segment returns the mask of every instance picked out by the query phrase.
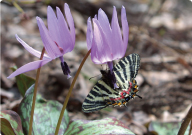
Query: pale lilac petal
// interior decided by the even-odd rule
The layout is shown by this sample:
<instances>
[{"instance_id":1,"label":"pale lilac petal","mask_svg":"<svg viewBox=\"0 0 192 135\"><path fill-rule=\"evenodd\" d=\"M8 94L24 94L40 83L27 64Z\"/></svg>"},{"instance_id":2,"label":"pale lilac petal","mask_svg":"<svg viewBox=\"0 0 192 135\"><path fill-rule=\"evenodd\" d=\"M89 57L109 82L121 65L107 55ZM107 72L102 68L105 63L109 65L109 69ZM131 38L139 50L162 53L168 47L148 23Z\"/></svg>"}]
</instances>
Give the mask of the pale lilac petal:
<instances>
[{"instance_id":1,"label":"pale lilac petal","mask_svg":"<svg viewBox=\"0 0 192 135\"><path fill-rule=\"evenodd\" d=\"M105 38L106 37L109 44L111 44L111 42L110 42L112 38L112 36L111 38L112 33L108 18L104 11L101 9L99 9L98 14L98 20L100 24L100 25L103 30L105 34Z\"/></svg>"},{"instance_id":2,"label":"pale lilac petal","mask_svg":"<svg viewBox=\"0 0 192 135\"><path fill-rule=\"evenodd\" d=\"M87 35L86 33L87 46L88 50L90 50L92 46L93 35L93 31L92 24L90 16L87 21Z\"/></svg>"},{"instance_id":3,"label":"pale lilac petal","mask_svg":"<svg viewBox=\"0 0 192 135\"><path fill-rule=\"evenodd\" d=\"M96 14L94 17L94 19L98 19Z\"/></svg>"},{"instance_id":4,"label":"pale lilac petal","mask_svg":"<svg viewBox=\"0 0 192 135\"><path fill-rule=\"evenodd\" d=\"M103 63L99 60L98 55L97 48L94 44L94 38L93 41L93 45L91 49L91 57L92 61L96 64L101 64Z\"/></svg>"},{"instance_id":5,"label":"pale lilac petal","mask_svg":"<svg viewBox=\"0 0 192 135\"><path fill-rule=\"evenodd\" d=\"M94 19L93 18L94 32L94 40L93 47L92 49L94 50L91 50L92 61L95 62L97 62L94 59L95 56L101 63L104 63L108 61L111 61L112 57L111 52L109 51L110 49L107 43L106 38L104 38L104 34L102 30L100 25L99 24L98 20Z\"/></svg>"},{"instance_id":6,"label":"pale lilac petal","mask_svg":"<svg viewBox=\"0 0 192 135\"><path fill-rule=\"evenodd\" d=\"M59 35L61 35L61 46L63 49L63 54L69 52L73 50L74 46L71 35L70 36L70 32L68 28L67 24L63 15L59 8L56 9L57 13L58 21L59 31Z\"/></svg>"},{"instance_id":7,"label":"pale lilac petal","mask_svg":"<svg viewBox=\"0 0 192 135\"><path fill-rule=\"evenodd\" d=\"M42 18L36 17L40 33L45 49L50 57L53 59L62 55L63 55L60 51L58 47L57 47L55 43L50 36L48 31L43 22L41 19Z\"/></svg>"},{"instance_id":8,"label":"pale lilac petal","mask_svg":"<svg viewBox=\"0 0 192 135\"><path fill-rule=\"evenodd\" d=\"M7 76L8 79L14 77L18 75L29 71L34 70L44 65L52 60L53 59L48 59L50 60L40 60L32 62L29 63L21 67L14 72L8 77Z\"/></svg>"},{"instance_id":9,"label":"pale lilac petal","mask_svg":"<svg viewBox=\"0 0 192 135\"><path fill-rule=\"evenodd\" d=\"M98 50L96 44L95 46L94 36L93 38L91 51L91 55L90 53L92 61L96 64L102 64L100 60L99 59L98 54Z\"/></svg>"},{"instance_id":10,"label":"pale lilac petal","mask_svg":"<svg viewBox=\"0 0 192 135\"><path fill-rule=\"evenodd\" d=\"M122 44L122 38L120 29L117 16L116 8L114 6L113 11L113 13L111 25L112 29L112 42L111 47L113 56L113 60L120 58L122 58L124 54L125 50L124 52L124 48Z\"/></svg>"},{"instance_id":11,"label":"pale lilac petal","mask_svg":"<svg viewBox=\"0 0 192 135\"><path fill-rule=\"evenodd\" d=\"M69 7L67 3L65 3L64 7L65 15L67 19L68 24L70 29L72 41L73 41L73 47L75 44L75 32L74 21L70 11Z\"/></svg>"},{"instance_id":12,"label":"pale lilac petal","mask_svg":"<svg viewBox=\"0 0 192 135\"><path fill-rule=\"evenodd\" d=\"M21 43L26 50L35 56L39 58L40 58L41 54L41 52L34 49L27 44L21 39L19 38L17 34L15 35L17 40ZM50 59L50 57L46 54L44 54L43 59Z\"/></svg>"},{"instance_id":13,"label":"pale lilac petal","mask_svg":"<svg viewBox=\"0 0 192 135\"><path fill-rule=\"evenodd\" d=\"M100 52L105 55L105 59L103 60L101 60L103 64L104 63L112 60L113 57L111 52L110 45L109 43L108 45L107 38L106 40L105 35L103 29L102 29L98 20L94 20L95 24L97 24L98 28L100 32L101 38L103 42L103 43L102 47L101 45L102 49L99 49ZM98 38L95 38L96 43L98 41L96 39Z\"/></svg>"},{"instance_id":14,"label":"pale lilac petal","mask_svg":"<svg viewBox=\"0 0 192 135\"><path fill-rule=\"evenodd\" d=\"M123 44L125 52L126 52L128 42L129 32L129 28L127 19L125 7L123 6L122 5L121 14L121 20L122 24L123 36Z\"/></svg>"},{"instance_id":15,"label":"pale lilac petal","mask_svg":"<svg viewBox=\"0 0 192 135\"><path fill-rule=\"evenodd\" d=\"M53 10L50 6L48 6L47 11L47 16L48 30L50 35L54 42L56 42L60 47L61 41L59 40L63 39L60 37L63 36L59 33L60 29L59 31L58 21L56 16Z\"/></svg>"},{"instance_id":16,"label":"pale lilac petal","mask_svg":"<svg viewBox=\"0 0 192 135\"><path fill-rule=\"evenodd\" d=\"M96 23L93 21L93 25L94 29L93 34L93 38L91 52L91 57L92 61L96 64L100 64L101 63L100 58L98 55L99 51L99 49L102 49L98 47L98 45L102 46L103 44L100 32L98 27Z\"/></svg>"}]
</instances>

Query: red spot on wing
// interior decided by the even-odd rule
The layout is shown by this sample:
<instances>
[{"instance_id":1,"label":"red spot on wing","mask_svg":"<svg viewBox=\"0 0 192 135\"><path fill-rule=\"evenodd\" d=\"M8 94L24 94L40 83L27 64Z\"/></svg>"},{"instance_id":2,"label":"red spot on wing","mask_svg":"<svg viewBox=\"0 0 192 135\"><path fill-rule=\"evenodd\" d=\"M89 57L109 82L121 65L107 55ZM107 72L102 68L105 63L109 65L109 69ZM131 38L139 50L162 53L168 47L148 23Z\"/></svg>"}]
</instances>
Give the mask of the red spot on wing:
<instances>
[{"instance_id":1,"label":"red spot on wing","mask_svg":"<svg viewBox=\"0 0 192 135\"><path fill-rule=\"evenodd\" d=\"M132 83L130 81L129 84L130 88L132 88Z\"/></svg>"},{"instance_id":2,"label":"red spot on wing","mask_svg":"<svg viewBox=\"0 0 192 135\"><path fill-rule=\"evenodd\" d=\"M117 99L117 100L121 100L121 97L120 97L118 98Z\"/></svg>"},{"instance_id":3,"label":"red spot on wing","mask_svg":"<svg viewBox=\"0 0 192 135\"><path fill-rule=\"evenodd\" d=\"M124 91L120 93L122 100L124 98L124 94L123 96Z\"/></svg>"},{"instance_id":4,"label":"red spot on wing","mask_svg":"<svg viewBox=\"0 0 192 135\"><path fill-rule=\"evenodd\" d=\"M110 98L111 101L114 101L114 98Z\"/></svg>"},{"instance_id":5,"label":"red spot on wing","mask_svg":"<svg viewBox=\"0 0 192 135\"><path fill-rule=\"evenodd\" d=\"M111 101L117 101L123 99L120 97L116 98L110 98Z\"/></svg>"},{"instance_id":6,"label":"red spot on wing","mask_svg":"<svg viewBox=\"0 0 192 135\"><path fill-rule=\"evenodd\" d=\"M120 97L114 98L110 98L111 101L117 101L125 98L123 94L125 93L129 95L129 92L131 92L132 84L133 83L129 82L129 87L127 91L125 90L124 90L120 93Z\"/></svg>"},{"instance_id":7,"label":"red spot on wing","mask_svg":"<svg viewBox=\"0 0 192 135\"><path fill-rule=\"evenodd\" d=\"M132 84L130 81L129 84L128 92L131 92Z\"/></svg>"}]
</instances>

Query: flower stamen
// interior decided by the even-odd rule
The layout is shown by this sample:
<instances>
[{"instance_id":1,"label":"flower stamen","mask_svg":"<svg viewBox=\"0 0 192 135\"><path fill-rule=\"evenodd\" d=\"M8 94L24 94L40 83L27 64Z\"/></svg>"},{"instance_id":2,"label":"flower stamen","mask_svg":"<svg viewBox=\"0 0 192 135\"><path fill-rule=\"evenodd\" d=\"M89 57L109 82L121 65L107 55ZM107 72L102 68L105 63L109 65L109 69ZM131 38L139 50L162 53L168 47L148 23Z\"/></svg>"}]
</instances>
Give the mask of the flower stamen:
<instances>
[{"instance_id":1,"label":"flower stamen","mask_svg":"<svg viewBox=\"0 0 192 135\"><path fill-rule=\"evenodd\" d=\"M69 79L71 77L70 74L71 73L69 68L66 62L64 60L62 55L61 57L59 57L61 61L61 65L64 75L67 75L67 79Z\"/></svg>"},{"instance_id":2,"label":"flower stamen","mask_svg":"<svg viewBox=\"0 0 192 135\"><path fill-rule=\"evenodd\" d=\"M69 76L66 78L70 78L71 77L70 74L71 73L69 68L66 62L61 62L61 66L64 74L65 75Z\"/></svg>"}]
</instances>

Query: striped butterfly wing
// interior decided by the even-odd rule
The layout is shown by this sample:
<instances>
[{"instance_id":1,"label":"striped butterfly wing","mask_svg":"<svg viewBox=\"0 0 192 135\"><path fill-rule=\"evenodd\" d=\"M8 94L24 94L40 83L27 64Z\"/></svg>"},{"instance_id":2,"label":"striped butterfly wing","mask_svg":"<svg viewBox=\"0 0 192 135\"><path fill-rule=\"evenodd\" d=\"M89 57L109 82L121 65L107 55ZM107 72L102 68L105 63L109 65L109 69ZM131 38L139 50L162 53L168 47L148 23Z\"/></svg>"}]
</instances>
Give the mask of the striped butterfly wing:
<instances>
[{"instance_id":1,"label":"striped butterfly wing","mask_svg":"<svg viewBox=\"0 0 192 135\"><path fill-rule=\"evenodd\" d=\"M108 106L110 104L106 104L111 101L110 98L118 98L119 96L119 92L123 90L121 89L128 89L129 85L129 81L130 82L132 78L135 78L138 72L140 61L139 55L135 54L128 55L130 56L125 57L121 60L114 66L114 70L115 76L120 87L119 89L113 89L113 87L108 84L110 83L107 83L106 78L101 78L94 86L84 101L82 106L82 110L86 113L88 113L100 110Z\"/></svg>"},{"instance_id":2,"label":"striped butterfly wing","mask_svg":"<svg viewBox=\"0 0 192 135\"><path fill-rule=\"evenodd\" d=\"M116 64L115 65L113 69L114 72L117 80L122 89L126 89L130 86L128 85L130 81L134 78L135 78L138 73L138 71L140 67L140 58L138 54L131 54L126 57L125 57L122 59Z\"/></svg>"},{"instance_id":3,"label":"striped butterfly wing","mask_svg":"<svg viewBox=\"0 0 192 135\"><path fill-rule=\"evenodd\" d=\"M100 110L108 106L107 101L111 101L110 100L111 95L113 97L117 97L118 95L118 93L108 85L107 85L102 79L98 81L94 86L84 101L82 106L82 110L86 113L88 113Z\"/></svg>"}]
</instances>

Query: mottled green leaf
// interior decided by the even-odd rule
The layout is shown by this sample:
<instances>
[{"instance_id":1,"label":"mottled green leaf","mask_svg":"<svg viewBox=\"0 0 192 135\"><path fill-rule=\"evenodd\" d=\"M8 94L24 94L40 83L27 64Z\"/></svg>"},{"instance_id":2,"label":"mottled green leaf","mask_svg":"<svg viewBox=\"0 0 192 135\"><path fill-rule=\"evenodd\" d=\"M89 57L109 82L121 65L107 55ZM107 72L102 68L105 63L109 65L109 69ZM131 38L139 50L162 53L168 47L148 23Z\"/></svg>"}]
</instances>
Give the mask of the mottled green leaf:
<instances>
[{"instance_id":1,"label":"mottled green leaf","mask_svg":"<svg viewBox=\"0 0 192 135\"><path fill-rule=\"evenodd\" d=\"M104 118L106 119L90 121L91 120L74 120L70 122L66 131L64 135L71 135L75 134L82 135L101 134L119 134L134 135L134 133L129 130L127 126L126 126L120 121L115 118Z\"/></svg>"},{"instance_id":2,"label":"mottled green leaf","mask_svg":"<svg viewBox=\"0 0 192 135\"><path fill-rule=\"evenodd\" d=\"M157 135L176 135L178 132L180 128L181 124L181 122L166 122L162 123L164 122L153 121L152 123L151 121L148 127L149 132L150 132ZM189 126L185 133L185 135L188 135L189 133Z\"/></svg>"},{"instance_id":3,"label":"mottled green leaf","mask_svg":"<svg viewBox=\"0 0 192 135\"><path fill-rule=\"evenodd\" d=\"M35 79L32 78L23 74L19 74L21 75L16 76L16 81L20 94L24 97L26 91L29 87L35 83ZM18 67L14 66L10 68L14 71L18 69L16 68Z\"/></svg>"},{"instance_id":4,"label":"mottled green leaf","mask_svg":"<svg viewBox=\"0 0 192 135\"><path fill-rule=\"evenodd\" d=\"M16 112L9 110L5 110L0 112L1 126L1 132L5 135L24 135L23 132L22 127L21 120L19 116Z\"/></svg>"},{"instance_id":5,"label":"mottled green leaf","mask_svg":"<svg viewBox=\"0 0 192 135\"><path fill-rule=\"evenodd\" d=\"M36 135L53 135L55 131L58 120L62 106L59 102L50 100L51 101L48 101L44 99L38 94L37 95L37 99L36 101L34 114L33 121L33 134ZM34 89L34 85L32 85L26 92L25 96L21 102L20 106L19 107L19 112L22 122L24 134L28 134L30 117L31 115L31 110L33 94ZM60 128L59 134L64 134L65 129L66 129L69 122L69 119L67 111L65 111L64 115Z\"/></svg>"}]
</instances>

